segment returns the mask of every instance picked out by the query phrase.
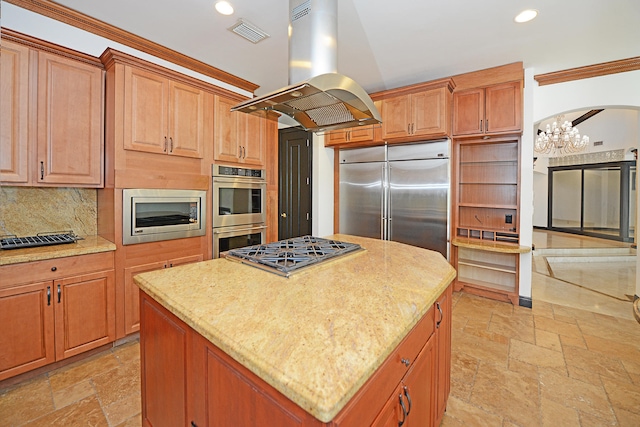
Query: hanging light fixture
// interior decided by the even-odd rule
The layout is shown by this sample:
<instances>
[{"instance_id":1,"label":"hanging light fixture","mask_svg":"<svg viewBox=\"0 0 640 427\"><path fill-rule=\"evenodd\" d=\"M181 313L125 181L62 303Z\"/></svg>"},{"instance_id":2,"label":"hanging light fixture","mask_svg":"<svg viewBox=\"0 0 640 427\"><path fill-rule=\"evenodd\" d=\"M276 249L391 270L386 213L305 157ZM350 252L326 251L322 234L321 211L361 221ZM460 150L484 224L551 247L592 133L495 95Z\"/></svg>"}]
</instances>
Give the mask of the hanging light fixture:
<instances>
[{"instance_id":1,"label":"hanging light fixture","mask_svg":"<svg viewBox=\"0 0 640 427\"><path fill-rule=\"evenodd\" d=\"M556 116L556 120L550 125L546 124L546 131L541 132L538 136L534 144L534 151L541 154L548 154L561 155L574 154L585 150L589 142L589 137L585 135L581 137L577 127L572 127L571 122L564 120L564 115Z\"/></svg>"}]
</instances>

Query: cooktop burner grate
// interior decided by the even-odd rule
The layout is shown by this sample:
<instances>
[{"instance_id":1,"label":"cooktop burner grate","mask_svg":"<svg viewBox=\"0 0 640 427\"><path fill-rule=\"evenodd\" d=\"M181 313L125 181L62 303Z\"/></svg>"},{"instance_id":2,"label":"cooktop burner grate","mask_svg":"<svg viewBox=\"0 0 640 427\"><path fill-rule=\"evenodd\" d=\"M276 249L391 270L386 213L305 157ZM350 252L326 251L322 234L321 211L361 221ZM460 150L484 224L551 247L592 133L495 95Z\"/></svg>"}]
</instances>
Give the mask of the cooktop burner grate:
<instances>
[{"instance_id":1,"label":"cooktop burner grate","mask_svg":"<svg viewBox=\"0 0 640 427\"><path fill-rule=\"evenodd\" d=\"M67 232L39 233L35 236L17 237L15 235L3 236L0 240L0 249L15 249L31 247L46 246L70 243L74 243L82 238L74 234L72 230Z\"/></svg>"},{"instance_id":2,"label":"cooktop burner grate","mask_svg":"<svg viewBox=\"0 0 640 427\"><path fill-rule=\"evenodd\" d=\"M257 245L234 249L227 252L226 257L238 259L243 262L287 277L293 271L362 249L360 245L351 243L309 236L303 236L266 244Z\"/></svg>"}]
</instances>

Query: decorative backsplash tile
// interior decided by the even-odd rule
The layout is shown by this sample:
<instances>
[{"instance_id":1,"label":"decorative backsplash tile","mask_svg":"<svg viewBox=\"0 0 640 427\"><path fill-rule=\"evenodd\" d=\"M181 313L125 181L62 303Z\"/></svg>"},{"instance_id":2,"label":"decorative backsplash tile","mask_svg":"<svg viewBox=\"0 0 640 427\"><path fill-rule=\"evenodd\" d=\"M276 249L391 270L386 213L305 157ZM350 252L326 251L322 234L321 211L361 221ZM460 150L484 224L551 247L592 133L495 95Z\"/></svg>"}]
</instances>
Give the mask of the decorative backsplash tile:
<instances>
[{"instance_id":1,"label":"decorative backsplash tile","mask_svg":"<svg viewBox=\"0 0 640 427\"><path fill-rule=\"evenodd\" d=\"M52 188L18 187L0 186L0 235L13 234L20 237L33 235L44 232L73 230L77 235L97 235L97 190L93 189L71 188Z\"/></svg>"}]
</instances>

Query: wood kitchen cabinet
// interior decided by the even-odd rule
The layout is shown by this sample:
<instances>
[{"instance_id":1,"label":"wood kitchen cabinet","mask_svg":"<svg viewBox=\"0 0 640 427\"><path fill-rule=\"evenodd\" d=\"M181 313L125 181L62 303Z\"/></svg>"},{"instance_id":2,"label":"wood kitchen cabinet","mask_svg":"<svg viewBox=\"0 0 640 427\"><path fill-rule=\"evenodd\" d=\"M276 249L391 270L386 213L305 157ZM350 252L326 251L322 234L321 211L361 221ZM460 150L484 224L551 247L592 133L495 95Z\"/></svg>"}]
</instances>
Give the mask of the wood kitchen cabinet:
<instances>
[{"instance_id":1,"label":"wood kitchen cabinet","mask_svg":"<svg viewBox=\"0 0 640 427\"><path fill-rule=\"evenodd\" d=\"M520 155L520 137L498 136L488 140L475 138L454 140L453 160L454 170L452 188L454 196L453 222L455 235L452 241L452 261L458 273L455 283L455 290L465 290L488 297L519 304L519 254L531 249L519 245Z\"/></svg>"},{"instance_id":2,"label":"wood kitchen cabinet","mask_svg":"<svg viewBox=\"0 0 640 427\"><path fill-rule=\"evenodd\" d=\"M124 149L194 158L203 158L205 141L205 123L211 113L206 107L211 105L205 98L213 96L198 88L174 81L161 75L126 65L125 72L124 114Z\"/></svg>"},{"instance_id":3,"label":"wood kitchen cabinet","mask_svg":"<svg viewBox=\"0 0 640 427\"><path fill-rule=\"evenodd\" d=\"M11 96L3 96L2 138L1 153L2 163L1 182L13 185L92 187L102 187L104 182L104 72L99 59L8 30L3 29L2 52L2 92Z\"/></svg>"},{"instance_id":4,"label":"wood kitchen cabinet","mask_svg":"<svg viewBox=\"0 0 640 427\"><path fill-rule=\"evenodd\" d=\"M2 266L0 275L3 279L0 285L0 320L3 326L0 330L0 348L7 350L6 357L0 358L0 380L2 380L109 343L115 340L115 311L114 254L109 252Z\"/></svg>"},{"instance_id":5,"label":"wood kitchen cabinet","mask_svg":"<svg viewBox=\"0 0 640 427\"><path fill-rule=\"evenodd\" d=\"M0 48L0 87L2 95L0 99L0 109L2 113L0 117L0 182L8 184L24 184L29 182L29 159L28 155L29 147L28 137L29 133L29 81L30 49L23 45L3 39Z\"/></svg>"},{"instance_id":6,"label":"wood kitchen cabinet","mask_svg":"<svg viewBox=\"0 0 640 427\"><path fill-rule=\"evenodd\" d=\"M470 135L516 133L522 132L522 81L515 81L481 88L477 88L460 91L453 94L453 136Z\"/></svg>"},{"instance_id":7,"label":"wood kitchen cabinet","mask_svg":"<svg viewBox=\"0 0 640 427\"><path fill-rule=\"evenodd\" d=\"M448 136L450 132L450 116L451 95L453 88L452 80L442 80L404 88L394 96L394 91L389 91L382 99L381 115L383 120L382 127L382 140L387 141L398 141L406 142L414 140L423 140Z\"/></svg>"},{"instance_id":8,"label":"wood kitchen cabinet","mask_svg":"<svg viewBox=\"0 0 640 427\"><path fill-rule=\"evenodd\" d=\"M257 115L231 111L232 107L236 105L239 101L216 96L215 102L214 139L214 160L226 163L231 163L260 166L264 166L265 161L266 129L266 119Z\"/></svg>"},{"instance_id":9,"label":"wood kitchen cabinet","mask_svg":"<svg viewBox=\"0 0 640 427\"><path fill-rule=\"evenodd\" d=\"M357 425L396 426L405 419L405 426L432 426L439 410L443 411L448 397L438 395L449 391L448 382L443 379L449 375L450 361L440 361L439 357L450 357L450 348L441 350L440 346L450 346L451 288L449 286L432 307L364 385L331 422L323 424L207 340L146 294L141 292L141 313L143 324L141 332L141 361L142 369L143 425L165 426L182 425L212 426L223 425L252 426L268 425L289 426L346 426Z\"/></svg>"},{"instance_id":10,"label":"wood kitchen cabinet","mask_svg":"<svg viewBox=\"0 0 640 427\"><path fill-rule=\"evenodd\" d=\"M135 284L133 280L134 276L145 272L168 268L190 263L202 261L204 257L200 254L187 256L165 260L150 262L143 264L124 268L124 288L125 296L124 300L125 304L124 317L124 334L130 334L139 331L140 326L139 295L139 289Z\"/></svg>"}]
</instances>

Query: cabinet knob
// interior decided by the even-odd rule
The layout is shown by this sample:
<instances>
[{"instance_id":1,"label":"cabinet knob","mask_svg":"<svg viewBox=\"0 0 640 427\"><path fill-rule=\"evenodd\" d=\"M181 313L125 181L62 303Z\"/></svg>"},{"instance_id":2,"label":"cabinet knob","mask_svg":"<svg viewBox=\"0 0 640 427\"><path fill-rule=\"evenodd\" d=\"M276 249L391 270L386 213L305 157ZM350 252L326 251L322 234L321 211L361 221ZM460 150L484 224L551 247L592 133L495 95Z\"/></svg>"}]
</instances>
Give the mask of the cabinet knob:
<instances>
[{"instance_id":1,"label":"cabinet knob","mask_svg":"<svg viewBox=\"0 0 640 427\"><path fill-rule=\"evenodd\" d=\"M405 358L401 358L401 363L405 365L407 368L410 365L411 361L409 359Z\"/></svg>"},{"instance_id":2,"label":"cabinet knob","mask_svg":"<svg viewBox=\"0 0 640 427\"><path fill-rule=\"evenodd\" d=\"M53 266L52 268L51 266L51 271L53 272L57 271L57 267Z\"/></svg>"}]
</instances>

